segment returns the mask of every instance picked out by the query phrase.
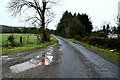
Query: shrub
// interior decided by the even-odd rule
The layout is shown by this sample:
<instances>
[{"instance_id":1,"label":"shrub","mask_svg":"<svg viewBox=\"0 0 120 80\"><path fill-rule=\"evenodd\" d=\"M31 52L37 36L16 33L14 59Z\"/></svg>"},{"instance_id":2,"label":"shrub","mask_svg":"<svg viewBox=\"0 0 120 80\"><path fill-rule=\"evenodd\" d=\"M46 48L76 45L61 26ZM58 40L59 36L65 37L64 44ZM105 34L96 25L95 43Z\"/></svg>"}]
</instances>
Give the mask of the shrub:
<instances>
[{"instance_id":1,"label":"shrub","mask_svg":"<svg viewBox=\"0 0 120 80\"><path fill-rule=\"evenodd\" d=\"M73 38L69 35L66 35L66 38Z\"/></svg>"},{"instance_id":2,"label":"shrub","mask_svg":"<svg viewBox=\"0 0 120 80\"><path fill-rule=\"evenodd\" d=\"M82 40L81 36L77 35L75 35L74 39L80 41Z\"/></svg>"},{"instance_id":3,"label":"shrub","mask_svg":"<svg viewBox=\"0 0 120 80\"><path fill-rule=\"evenodd\" d=\"M89 44L93 45L97 45L95 44L99 45L104 46L105 42L105 39L98 37L93 37L88 39Z\"/></svg>"},{"instance_id":4,"label":"shrub","mask_svg":"<svg viewBox=\"0 0 120 80\"><path fill-rule=\"evenodd\" d=\"M102 37L107 37L107 34L105 33L100 33L99 36Z\"/></svg>"},{"instance_id":5,"label":"shrub","mask_svg":"<svg viewBox=\"0 0 120 80\"><path fill-rule=\"evenodd\" d=\"M11 44L11 46L15 46L14 38L13 35L12 35L8 36L7 42L8 40Z\"/></svg>"},{"instance_id":6,"label":"shrub","mask_svg":"<svg viewBox=\"0 0 120 80\"><path fill-rule=\"evenodd\" d=\"M108 47L108 48L115 49L117 49L120 53L120 39L108 39L107 38L106 43Z\"/></svg>"},{"instance_id":7,"label":"shrub","mask_svg":"<svg viewBox=\"0 0 120 80\"><path fill-rule=\"evenodd\" d=\"M101 46L103 48L115 49L120 52L120 38L118 39L111 39L98 37L93 37L89 38L87 42L88 42L88 44L96 46Z\"/></svg>"}]
</instances>

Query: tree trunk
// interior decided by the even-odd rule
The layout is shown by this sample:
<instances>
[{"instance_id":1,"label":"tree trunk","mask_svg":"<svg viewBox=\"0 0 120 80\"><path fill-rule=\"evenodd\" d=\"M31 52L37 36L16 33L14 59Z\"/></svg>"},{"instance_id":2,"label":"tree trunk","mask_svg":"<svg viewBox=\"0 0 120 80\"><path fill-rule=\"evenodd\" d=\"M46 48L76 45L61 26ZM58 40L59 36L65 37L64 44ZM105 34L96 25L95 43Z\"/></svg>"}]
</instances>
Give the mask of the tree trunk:
<instances>
[{"instance_id":1,"label":"tree trunk","mask_svg":"<svg viewBox=\"0 0 120 80\"><path fill-rule=\"evenodd\" d=\"M22 37L20 37L20 43L22 43Z\"/></svg>"},{"instance_id":2,"label":"tree trunk","mask_svg":"<svg viewBox=\"0 0 120 80\"><path fill-rule=\"evenodd\" d=\"M42 17L42 36L43 34L42 38L43 36L43 41L47 41L47 36L45 28L45 14L46 6L46 2L43 2L43 6Z\"/></svg>"}]
</instances>

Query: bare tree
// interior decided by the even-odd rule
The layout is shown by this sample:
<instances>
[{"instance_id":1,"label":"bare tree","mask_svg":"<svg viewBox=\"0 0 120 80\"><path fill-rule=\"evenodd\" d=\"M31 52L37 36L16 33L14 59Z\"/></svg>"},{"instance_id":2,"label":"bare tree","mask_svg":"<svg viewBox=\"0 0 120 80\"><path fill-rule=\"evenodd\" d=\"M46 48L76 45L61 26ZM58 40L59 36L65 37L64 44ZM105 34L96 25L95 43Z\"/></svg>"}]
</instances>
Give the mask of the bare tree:
<instances>
[{"instance_id":1,"label":"bare tree","mask_svg":"<svg viewBox=\"0 0 120 80\"><path fill-rule=\"evenodd\" d=\"M116 23L117 27L117 33L120 34L120 15L118 11L118 14L114 16L115 18L114 19Z\"/></svg>"},{"instance_id":2,"label":"bare tree","mask_svg":"<svg viewBox=\"0 0 120 80\"><path fill-rule=\"evenodd\" d=\"M25 21L31 21L31 24L35 25L33 26L38 26L42 27L42 40L44 41L48 41L49 39L49 38L46 32L45 28L48 24L49 23L51 22L53 17L54 17L54 12L51 11L52 4L53 6L54 4L58 3L52 0L11 0L8 4L8 9L12 14L12 16L17 17L15 16L22 15L23 15L26 10L28 10L33 9L30 11L35 13L34 14L33 16L28 16L26 20L25 18Z\"/></svg>"},{"instance_id":3,"label":"bare tree","mask_svg":"<svg viewBox=\"0 0 120 80\"><path fill-rule=\"evenodd\" d=\"M117 18L117 22L118 24L117 23L118 27L118 34L120 35L120 14ZM119 37L120 37L120 36L119 36Z\"/></svg>"}]
</instances>

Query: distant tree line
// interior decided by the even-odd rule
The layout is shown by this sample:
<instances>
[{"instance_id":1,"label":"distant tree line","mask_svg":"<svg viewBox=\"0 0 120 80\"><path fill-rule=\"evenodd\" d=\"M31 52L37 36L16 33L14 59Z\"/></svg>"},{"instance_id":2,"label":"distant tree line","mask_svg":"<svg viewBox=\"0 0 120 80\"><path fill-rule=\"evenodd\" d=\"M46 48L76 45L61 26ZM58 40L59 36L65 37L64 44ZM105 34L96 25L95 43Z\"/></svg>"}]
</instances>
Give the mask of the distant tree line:
<instances>
[{"instance_id":1,"label":"distant tree line","mask_svg":"<svg viewBox=\"0 0 120 80\"><path fill-rule=\"evenodd\" d=\"M34 27L28 27L30 28L22 27L12 27L6 26L2 26L2 33L37 33L38 31L38 29Z\"/></svg>"},{"instance_id":2,"label":"distant tree line","mask_svg":"<svg viewBox=\"0 0 120 80\"><path fill-rule=\"evenodd\" d=\"M107 35L110 34L119 34L120 36L120 27L118 26L119 27L114 26L111 26L108 24L104 25L103 25L101 30L99 30L92 32L92 36L97 37L101 37L108 38Z\"/></svg>"},{"instance_id":3,"label":"distant tree line","mask_svg":"<svg viewBox=\"0 0 120 80\"><path fill-rule=\"evenodd\" d=\"M107 26L103 25L103 29L104 33L108 33L106 34L110 33L115 34L120 34L120 26L116 27L117 26L111 27L111 30L109 24L107 24Z\"/></svg>"},{"instance_id":4,"label":"distant tree line","mask_svg":"<svg viewBox=\"0 0 120 80\"><path fill-rule=\"evenodd\" d=\"M56 32L57 35L65 37L69 37L74 38L78 37L78 38L87 36L91 33L93 28L92 23L88 15L86 14L82 14L78 13L77 15L75 12L73 16L72 13L67 11L63 14L63 15L58 25Z\"/></svg>"},{"instance_id":5,"label":"distant tree line","mask_svg":"<svg viewBox=\"0 0 120 80\"><path fill-rule=\"evenodd\" d=\"M29 33L38 34L38 33L42 34L42 28L30 27L15 27L3 25L0 25L1 27L0 26L1 32L2 33ZM52 34L56 33L55 32L55 30L51 29L51 30L47 28L46 29L47 33Z\"/></svg>"}]
</instances>

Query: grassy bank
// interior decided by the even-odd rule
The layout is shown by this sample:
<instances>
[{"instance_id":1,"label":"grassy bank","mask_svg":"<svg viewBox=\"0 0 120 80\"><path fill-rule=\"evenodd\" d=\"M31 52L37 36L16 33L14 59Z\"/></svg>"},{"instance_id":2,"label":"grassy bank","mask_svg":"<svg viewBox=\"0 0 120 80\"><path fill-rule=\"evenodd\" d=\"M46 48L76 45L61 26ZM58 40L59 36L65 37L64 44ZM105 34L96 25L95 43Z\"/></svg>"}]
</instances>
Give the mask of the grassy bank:
<instances>
[{"instance_id":1,"label":"grassy bank","mask_svg":"<svg viewBox=\"0 0 120 80\"><path fill-rule=\"evenodd\" d=\"M97 52L110 58L113 60L118 61L119 59L119 57L120 53L116 52L112 52L109 50L102 49L88 44L72 39L66 38L65 39L72 41L72 42L80 44L92 50Z\"/></svg>"},{"instance_id":2,"label":"grassy bank","mask_svg":"<svg viewBox=\"0 0 120 80\"><path fill-rule=\"evenodd\" d=\"M6 55L10 53L16 53L24 51L31 50L35 49L40 48L51 45L58 42L52 35L51 37L51 41L47 42L46 42L43 44L37 43L36 40L35 36L32 35L30 41L31 39L31 43L26 43L22 44L22 46L15 47L11 49L7 48L9 47L3 48L2 49L2 55ZM28 35L28 34L27 33L27 35ZM5 39L5 38L4 37L4 39Z\"/></svg>"}]
</instances>

